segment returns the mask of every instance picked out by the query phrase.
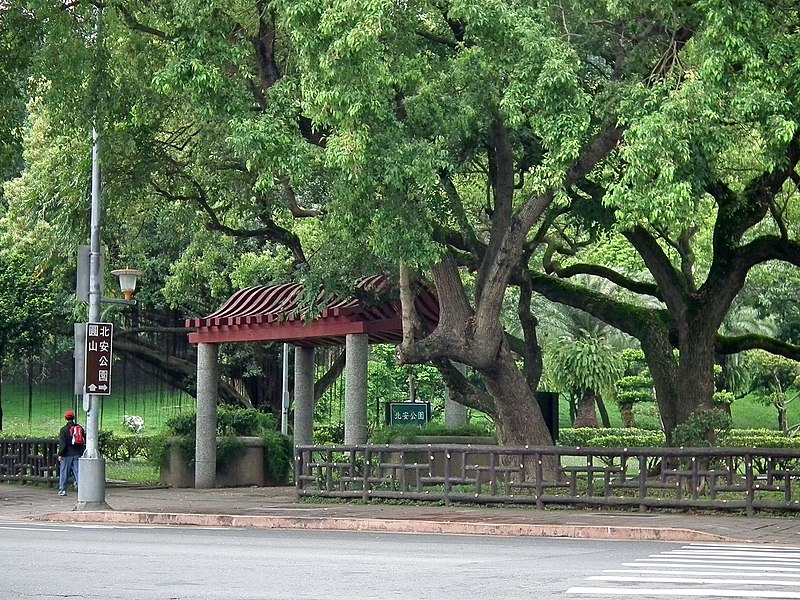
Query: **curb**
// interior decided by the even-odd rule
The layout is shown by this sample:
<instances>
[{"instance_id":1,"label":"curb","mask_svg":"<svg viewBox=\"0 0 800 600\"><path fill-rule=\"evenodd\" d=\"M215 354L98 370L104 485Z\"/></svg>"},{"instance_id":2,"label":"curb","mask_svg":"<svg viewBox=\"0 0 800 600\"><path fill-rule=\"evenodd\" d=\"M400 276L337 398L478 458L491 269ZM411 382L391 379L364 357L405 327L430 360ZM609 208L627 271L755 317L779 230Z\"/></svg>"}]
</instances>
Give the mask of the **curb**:
<instances>
[{"instance_id":1,"label":"curb","mask_svg":"<svg viewBox=\"0 0 800 600\"><path fill-rule=\"evenodd\" d=\"M251 528L293 530L336 531L351 531L381 533L407 533L519 537L542 537L619 540L688 542L736 542L741 540L735 538L683 528L668 528L613 526L531 524L457 522L410 519L332 518L262 516L241 516L233 515L107 511L73 511L34 516L30 519L36 521L130 525L156 525Z\"/></svg>"}]
</instances>

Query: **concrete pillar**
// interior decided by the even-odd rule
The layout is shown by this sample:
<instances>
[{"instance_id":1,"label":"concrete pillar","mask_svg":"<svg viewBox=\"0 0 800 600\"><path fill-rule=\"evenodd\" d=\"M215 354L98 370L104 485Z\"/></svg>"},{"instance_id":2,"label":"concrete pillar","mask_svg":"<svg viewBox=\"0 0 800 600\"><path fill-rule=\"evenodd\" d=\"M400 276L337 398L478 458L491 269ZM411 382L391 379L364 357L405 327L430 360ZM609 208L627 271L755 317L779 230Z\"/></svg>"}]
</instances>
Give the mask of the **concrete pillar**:
<instances>
[{"instance_id":1,"label":"concrete pillar","mask_svg":"<svg viewBox=\"0 0 800 600\"><path fill-rule=\"evenodd\" d=\"M452 428L463 426L467 424L467 407L452 400L449 388L445 388L445 427ZM466 365L459 363L452 363L462 374L466 374Z\"/></svg>"},{"instance_id":2,"label":"concrete pillar","mask_svg":"<svg viewBox=\"0 0 800 600\"><path fill-rule=\"evenodd\" d=\"M368 353L368 336L364 334L347 334L346 339L346 357L345 374L346 378L345 393L345 445L365 444L367 440L367 375Z\"/></svg>"},{"instance_id":3,"label":"concrete pillar","mask_svg":"<svg viewBox=\"0 0 800 600\"><path fill-rule=\"evenodd\" d=\"M214 488L216 480L216 444L217 410L219 376L218 371L218 344L200 343L198 347L197 380L196 439L195 462L195 488Z\"/></svg>"},{"instance_id":4,"label":"concrete pillar","mask_svg":"<svg viewBox=\"0 0 800 600\"><path fill-rule=\"evenodd\" d=\"M294 378L294 445L309 445L313 443L314 382L314 348L295 347Z\"/></svg>"}]
</instances>

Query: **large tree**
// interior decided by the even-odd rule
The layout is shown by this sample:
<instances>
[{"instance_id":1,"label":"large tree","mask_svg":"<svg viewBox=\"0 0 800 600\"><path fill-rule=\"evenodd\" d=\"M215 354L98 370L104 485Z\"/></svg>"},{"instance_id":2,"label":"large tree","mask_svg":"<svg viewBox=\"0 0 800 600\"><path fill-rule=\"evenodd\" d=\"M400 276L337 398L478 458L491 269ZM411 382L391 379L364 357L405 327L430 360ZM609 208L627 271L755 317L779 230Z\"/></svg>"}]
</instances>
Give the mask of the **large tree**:
<instances>
[{"instance_id":1,"label":"large tree","mask_svg":"<svg viewBox=\"0 0 800 600\"><path fill-rule=\"evenodd\" d=\"M748 257L728 276L731 257L747 244L758 211L737 211L750 188L705 175L702 166L759 129L764 147L760 181L771 190L792 173L790 161L773 161L778 148L791 149L794 137L790 77L777 67L794 55L793 8L750 2L747 9L758 17L743 25L740 2L720 0L699 5L678 1L631 3L474 0L388 2L381 0L260 0L256 2L122 2L105 8L99 30L94 5L30 0L23 9L48 24L32 77L39 118L29 124L29 168L8 190L15 223L34 215L43 236L84 228L89 127L95 121L105 135L109 250L123 260L136 255L151 228L161 232L159 262L173 267L163 286L174 305L206 306L235 287L294 274L307 282L329 267L348 277L402 264L407 330L399 358L407 362L435 362L450 378L465 403L494 415L504 444L546 443L551 440L533 399L542 367L530 297L534 288L581 307L639 338L663 374L660 395L679 421L705 396L708 338L694 336L698 292L672 275L681 238L675 225L689 221L701 182L724 209L715 240L730 251L710 273L735 283L708 290L725 292L702 325L707 329L724 312ZM591 233L614 224L641 253L654 278L627 286L666 301L667 310L621 306L564 286L564 281L540 275L541 251L568 237L561 220L589 205L597 217L573 222ZM433 333L420 330L408 300L416 276L434 280L443 314ZM506 335L500 317L509 286L516 286L523 340ZM483 376L487 390L470 387L450 362L468 363ZM720 138L731 112L718 112L730 101L747 124ZM696 358L697 370L675 371L672 349L677 345L686 368ZM765 58L742 40L773 42ZM5 10L23 10L19 1L7 0ZM752 105L763 107L756 116L743 114ZM593 304L612 306L602 316ZM58 153L45 143L58 138Z\"/></svg>"},{"instance_id":2,"label":"large tree","mask_svg":"<svg viewBox=\"0 0 800 600\"><path fill-rule=\"evenodd\" d=\"M797 9L755 2L737 3L738 12L725 2L708 5L666 88L648 90L641 98L641 106L626 114L629 124L616 166L621 177L579 182L572 191L573 206L591 204L595 226L615 233L600 240L627 243L635 258L626 270L600 253L580 250L587 237L558 236L543 264L552 277L533 272L534 288L552 299L580 307L640 340L652 375L667 436L696 410L711 407L714 390L713 366L717 355L758 347L790 357L800 357L800 347L763 335L721 336L719 328L753 270L783 263L788 272L796 274L800 262L797 223L800 141L798 94L800 71L786 67L800 51ZM608 279L641 300L627 302L561 281L588 274Z\"/></svg>"}]
</instances>

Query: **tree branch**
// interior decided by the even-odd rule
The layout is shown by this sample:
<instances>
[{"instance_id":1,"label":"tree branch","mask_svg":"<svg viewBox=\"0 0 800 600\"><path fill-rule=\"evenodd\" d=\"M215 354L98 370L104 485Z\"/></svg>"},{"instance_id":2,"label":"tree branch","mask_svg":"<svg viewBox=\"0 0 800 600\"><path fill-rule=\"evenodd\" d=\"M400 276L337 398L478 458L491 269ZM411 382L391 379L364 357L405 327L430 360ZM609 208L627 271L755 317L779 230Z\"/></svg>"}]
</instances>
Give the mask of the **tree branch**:
<instances>
[{"instance_id":1,"label":"tree branch","mask_svg":"<svg viewBox=\"0 0 800 600\"><path fill-rule=\"evenodd\" d=\"M588 264L572 264L567 267L555 269L554 272L560 278L565 279L580 275L591 275L603 278L615 284L636 294L649 296L657 299L663 301L661 293L657 285L649 283L637 281L629 278L614 270L603 266Z\"/></svg>"}]
</instances>

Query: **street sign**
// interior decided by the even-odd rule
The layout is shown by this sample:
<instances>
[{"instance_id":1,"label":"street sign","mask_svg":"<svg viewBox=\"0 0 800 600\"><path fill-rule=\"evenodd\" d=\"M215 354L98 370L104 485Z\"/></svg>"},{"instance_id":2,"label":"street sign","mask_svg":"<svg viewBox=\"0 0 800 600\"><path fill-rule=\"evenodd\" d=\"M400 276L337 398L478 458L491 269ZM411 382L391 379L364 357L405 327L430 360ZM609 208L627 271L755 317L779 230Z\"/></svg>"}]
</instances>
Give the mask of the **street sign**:
<instances>
[{"instance_id":1,"label":"street sign","mask_svg":"<svg viewBox=\"0 0 800 600\"><path fill-rule=\"evenodd\" d=\"M110 395L111 391L112 341L113 333L113 323L87 323L85 338L85 362L84 393L95 395Z\"/></svg>"},{"instance_id":2,"label":"street sign","mask_svg":"<svg viewBox=\"0 0 800 600\"><path fill-rule=\"evenodd\" d=\"M428 402L404 402L402 403L389 403L387 407L387 421L390 426L403 425L415 425L421 427L427 425L430 420L431 414L431 404Z\"/></svg>"}]
</instances>

